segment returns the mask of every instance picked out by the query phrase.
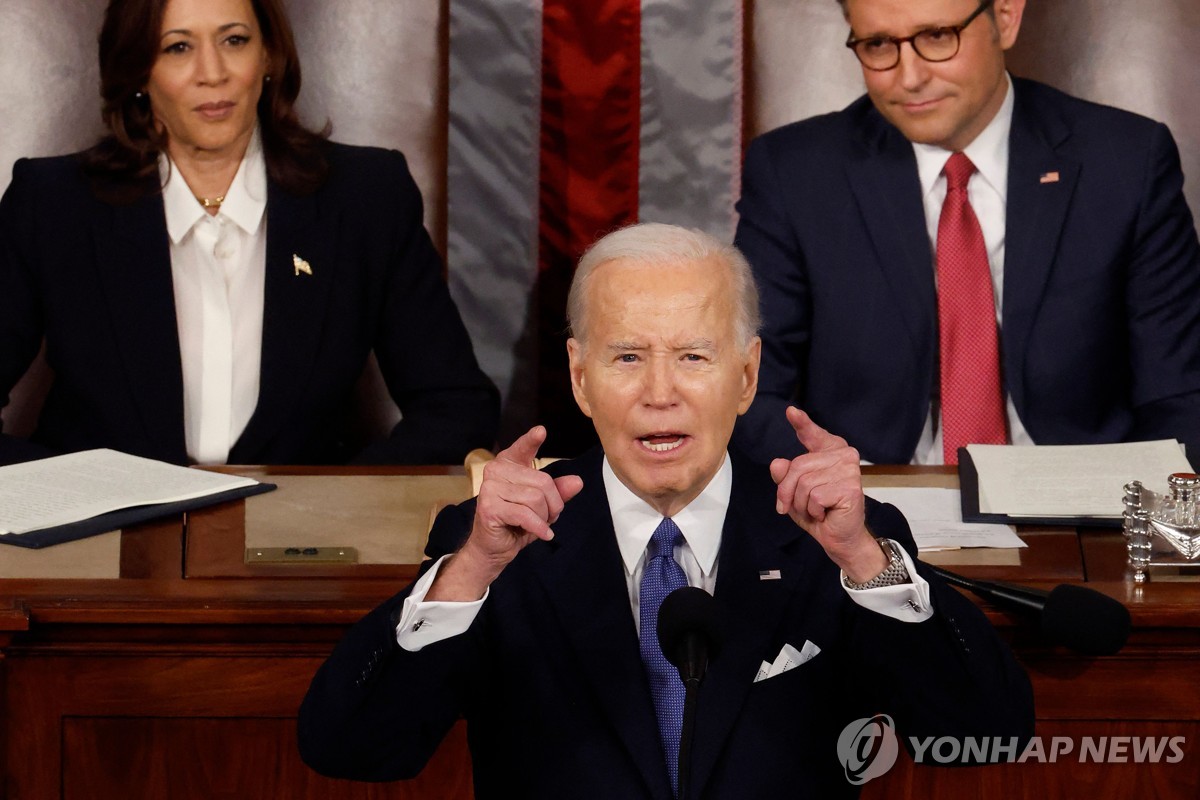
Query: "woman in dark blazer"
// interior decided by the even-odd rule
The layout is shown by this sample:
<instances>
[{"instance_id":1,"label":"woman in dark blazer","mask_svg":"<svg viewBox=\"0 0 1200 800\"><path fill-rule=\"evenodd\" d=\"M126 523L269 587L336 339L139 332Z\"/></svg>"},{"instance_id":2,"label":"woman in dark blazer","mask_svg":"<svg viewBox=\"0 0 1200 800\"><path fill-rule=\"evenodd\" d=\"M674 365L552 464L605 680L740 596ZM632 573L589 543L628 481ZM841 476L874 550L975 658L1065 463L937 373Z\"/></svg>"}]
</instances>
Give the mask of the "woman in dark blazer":
<instances>
[{"instance_id":1,"label":"woman in dark blazer","mask_svg":"<svg viewBox=\"0 0 1200 800\"><path fill-rule=\"evenodd\" d=\"M44 342L54 378L36 431L28 442L0 435L0 463L98 446L178 463L330 463L351 460L402 463L458 463L470 448L492 446L498 414L497 392L476 363L467 334L444 282L440 260L422 224L422 201L402 154L337 144L300 126L294 108L301 76L291 30L279 0L111 0L100 37L101 92L108 135L91 150L69 156L18 161L0 207L0 399L3 403ZM356 453L343 433L346 410L356 382L372 350L403 417L387 439Z\"/></svg>"}]
</instances>

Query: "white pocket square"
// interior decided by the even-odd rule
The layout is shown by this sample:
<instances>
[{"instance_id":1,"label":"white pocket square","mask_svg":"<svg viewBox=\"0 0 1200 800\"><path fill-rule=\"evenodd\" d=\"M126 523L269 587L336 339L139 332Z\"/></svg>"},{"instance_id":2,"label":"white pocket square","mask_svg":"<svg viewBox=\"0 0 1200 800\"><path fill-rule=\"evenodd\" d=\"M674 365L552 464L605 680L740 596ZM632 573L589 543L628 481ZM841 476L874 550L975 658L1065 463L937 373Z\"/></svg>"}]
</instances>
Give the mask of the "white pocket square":
<instances>
[{"instance_id":1,"label":"white pocket square","mask_svg":"<svg viewBox=\"0 0 1200 800\"><path fill-rule=\"evenodd\" d=\"M810 660L820 653L820 648L807 639L802 647L798 652L791 644L785 644L772 663L763 661L754 680L755 683L780 675Z\"/></svg>"}]
</instances>

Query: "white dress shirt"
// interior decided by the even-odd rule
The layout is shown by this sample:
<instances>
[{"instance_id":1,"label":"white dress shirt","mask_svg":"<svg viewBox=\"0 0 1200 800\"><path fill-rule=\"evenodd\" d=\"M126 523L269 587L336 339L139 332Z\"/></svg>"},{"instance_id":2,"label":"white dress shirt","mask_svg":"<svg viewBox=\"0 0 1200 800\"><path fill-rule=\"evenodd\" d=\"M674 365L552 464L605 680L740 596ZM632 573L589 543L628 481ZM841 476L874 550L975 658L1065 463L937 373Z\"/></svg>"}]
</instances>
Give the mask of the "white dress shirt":
<instances>
[{"instance_id":1,"label":"white dress shirt","mask_svg":"<svg viewBox=\"0 0 1200 800\"><path fill-rule=\"evenodd\" d=\"M183 379L185 440L188 457L194 464L223 464L256 408L259 393L266 253L266 169L257 128L237 173L216 216L206 213L180 172L164 153L158 164L164 181L163 196L168 235Z\"/></svg>"},{"instance_id":2,"label":"white dress shirt","mask_svg":"<svg viewBox=\"0 0 1200 800\"><path fill-rule=\"evenodd\" d=\"M1002 106L989 124L963 152L977 168L968 185L968 197L980 225L986 245L993 286L997 323L1001 325L1006 224L1006 207L1009 146L1014 100L1011 78L1006 74L1007 89ZM946 192L946 180L942 171L952 152L932 145L913 143L918 169L929 239L934 256L933 269L936 282L937 229ZM940 392L936 385L927 419L912 460L914 464L944 464L942 427L940 423ZM1005 396L1011 444L1034 444L1020 421L1010 395Z\"/></svg>"},{"instance_id":3,"label":"white dress shirt","mask_svg":"<svg viewBox=\"0 0 1200 800\"><path fill-rule=\"evenodd\" d=\"M721 538L732 487L732 468L727 455L718 472L696 499L672 517L682 533L684 542L675 548L674 555L690 585L713 594L716 584ZM640 583L650 539L664 517L619 481L605 456L602 473L617 541L623 563L636 634L640 621L639 605ZM466 631L488 597L488 591L480 600L472 602L426 602L424 598L447 556L443 557L417 581L404 603L396 630L397 644L411 652ZM933 615L928 583L917 573L910 557L898 544L893 543L902 556L913 582L868 590L845 590L856 603L871 610L905 622L922 622Z\"/></svg>"}]
</instances>

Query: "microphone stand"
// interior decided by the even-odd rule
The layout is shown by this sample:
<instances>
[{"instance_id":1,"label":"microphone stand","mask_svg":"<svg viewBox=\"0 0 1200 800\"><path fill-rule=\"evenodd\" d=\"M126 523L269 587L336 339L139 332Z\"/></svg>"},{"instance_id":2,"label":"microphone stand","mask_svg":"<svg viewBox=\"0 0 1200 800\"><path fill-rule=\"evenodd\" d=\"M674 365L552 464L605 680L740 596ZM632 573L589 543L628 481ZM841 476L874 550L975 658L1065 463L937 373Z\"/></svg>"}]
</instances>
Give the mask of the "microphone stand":
<instances>
[{"instance_id":1,"label":"microphone stand","mask_svg":"<svg viewBox=\"0 0 1200 800\"><path fill-rule=\"evenodd\" d=\"M686 678L681 674L685 687L685 698L678 761L678 800L687 800L690 786L690 772L692 741L694 732L698 690L703 674L703 670L698 674L692 674L690 670ZM700 636L688 636L685 641L686 656L685 665L707 664L707 650Z\"/></svg>"},{"instance_id":2,"label":"microphone stand","mask_svg":"<svg viewBox=\"0 0 1200 800\"><path fill-rule=\"evenodd\" d=\"M664 600L660 608L656 628L660 647L664 655L677 669L685 688L684 705L677 765L677 800L686 800L689 796L692 752L699 687L708 668L709 659L718 656L725 634L719 608L711 595L700 588L687 586L673 590Z\"/></svg>"},{"instance_id":3,"label":"microphone stand","mask_svg":"<svg viewBox=\"0 0 1200 800\"><path fill-rule=\"evenodd\" d=\"M1028 615L1037 621L1043 638L1083 654L1093 656L1112 655L1120 651L1127 641L1131 627L1129 611L1122 603L1091 588L1062 583L1050 591L1009 583L973 580L928 564L922 565L950 584L966 590L1001 608Z\"/></svg>"},{"instance_id":4,"label":"microphone stand","mask_svg":"<svg viewBox=\"0 0 1200 800\"><path fill-rule=\"evenodd\" d=\"M924 566L947 582L951 584L967 590L994 603L1007 603L1013 608L1024 611L1039 613L1044 609L1049 592L1008 583L976 580L971 580L957 574L923 562Z\"/></svg>"}]
</instances>

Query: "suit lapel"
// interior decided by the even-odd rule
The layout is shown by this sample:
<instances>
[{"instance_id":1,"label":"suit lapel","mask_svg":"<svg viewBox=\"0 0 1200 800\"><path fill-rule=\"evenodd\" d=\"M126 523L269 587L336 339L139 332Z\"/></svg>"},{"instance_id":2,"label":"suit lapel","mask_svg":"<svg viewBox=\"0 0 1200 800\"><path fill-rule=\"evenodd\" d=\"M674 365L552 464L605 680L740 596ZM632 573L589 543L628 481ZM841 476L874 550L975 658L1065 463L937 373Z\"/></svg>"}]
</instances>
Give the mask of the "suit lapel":
<instances>
[{"instance_id":1,"label":"suit lapel","mask_svg":"<svg viewBox=\"0 0 1200 800\"><path fill-rule=\"evenodd\" d=\"M1018 81L1014 81L1015 98L1010 144L1002 317L1002 335L1006 384L1018 409L1023 407L1022 367L1029 337L1057 250L1063 222L1079 175L1080 164L1056 153L1056 147L1069 136L1069 130L1051 107L1032 107L1034 100Z\"/></svg>"},{"instance_id":2,"label":"suit lapel","mask_svg":"<svg viewBox=\"0 0 1200 800\"><path fill-rule=\"evenodd\" d=\"M877 257L877 262L904 318L918 363L925 359L928 343L934 340L934 321L936 317L936 299L933 275L933 265L922 201L919 177L911 144L872 110L866 117L862 157L847 163L846 174L860 210L861 218Z\"/></svg>"},{"instance_id":3,"label":"suit lapel","mask_svg":"<svg viewBox=\"0 0 1200 800\"><path fill-rule=\"evenodd\" d=\"M169 246L161 194L153 193L130 205L106 206L112 215L97 215L94 226L98 279L113 321L112 330L124 367L125 375L151 452L158 458L178 463L187 461L184 435L182 374Z\"/></svg>"},{"instance_id":4,"label":"suit lapel","mask_svg":"<svg viewBox=\"0 0 1200 800\"><path fill-rule=\"evenodd\" d=\"M531 552L531 565L543 585L563 630L582 667L581 678L595 694L598 707L607 718L638 769L652 797L669 800L670 791L654 709L640 654L621 561L600 470L601 456L597 451L576 461L586 489L569 503L554 530L562 532L548 546Z\"/></svg>"},{"instance_id":5,"label":"suit lapel","mask_svg":"<svg viewBox=\"0 0 1200 800\"><path fill-rule=\"evenodd\" d=\"M304 197L289 194L273 183L268 183L267 238L263 330L259 400L254 413L230 455L230 463L251 463L287 420L289 410L306 389L322 335L329 292L336 278L335 254L337 250L334 220L320 218L319 193ZM297 271L294 260L297 256L308 263L311 274Z\"/></svg>"},{"instance_id":6,"label":"suit lapel","mask_svg":"<svg viewBox=\"0 0 1200 800\"><path fill-rule=\"evenodd\" d=\"M788 520L775 515L773 485L761 469L735 457L733 489L722 537L715 596L727 619L727 641L701 684L693 749L693 777L696 796L701 796L741 711L761 662L775 656L769 650L791 599L804 577L805 567L802 544L807 534ZM759 572L778 569L779 579L762 580Z\"/></svg>"}]
</instances>

